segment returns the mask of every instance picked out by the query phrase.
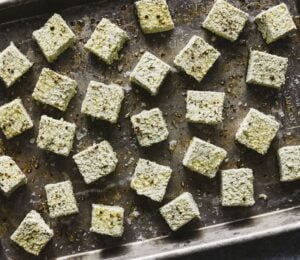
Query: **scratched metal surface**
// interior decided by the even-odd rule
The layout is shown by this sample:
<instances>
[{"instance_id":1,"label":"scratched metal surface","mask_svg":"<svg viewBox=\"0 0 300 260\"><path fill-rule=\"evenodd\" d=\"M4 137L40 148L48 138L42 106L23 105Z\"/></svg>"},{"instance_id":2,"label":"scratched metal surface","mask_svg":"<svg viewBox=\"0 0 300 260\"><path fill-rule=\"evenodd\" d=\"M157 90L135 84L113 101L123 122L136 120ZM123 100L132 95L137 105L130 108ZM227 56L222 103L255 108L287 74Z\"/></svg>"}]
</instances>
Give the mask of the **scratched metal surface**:
<instances>
[{"instance_id":1,"label":"scratched metal surface","mask_svg":"<svg viewBox=\"0 0 300 260\"><path fill-rule=\"evenodd\" d=\"M184 191L190 191L199 205L202 219L191 223L179 232L179 236L194 229L298 205L300 204L300 194L299 182L284 184L280 183L276 155L277 148L289 144L300 144L300 61L300 31L267 47L253 23L253 17L264 9L280 2L276 0L250 1L230 1L251 15L251 19L237 42L231 43L216 37L201 28L201 24L211 7L213 1L195 0L168 1L176 26L174 31L161 34L145 36L140 31L132 0L122 1L100 1L59 11L75 32L78 40L75 46L66 52L54 64L48 64L31 38L32 31L42 26L51 13L23 20L0 25L0 49L5 48L12 40L35 63L34 67L23 79L10 89L0 86L0 105L20 96L35 123L34 129L8 141L1 135L0 153L12 156L26 174L29 180L28 184L19 189L9 198L0 195L0 236L5 255L13 259L34 259L8 239L29 210L37 209L55 231L55 236L42 253L40 258L52 257L121 245L128 242L139 241L171 233L158 212L158 208ZM43 113L58 118L62 117L77 124L77 132L72 154L106 138L118 153L119 162L116 172L90 185L85 185L71 157L66 158L54 155L37 149L35 142L39 118ZM222 164L222 169L244 166L253 168L255 176L255 207L226 209L219 206L219 176L211 180L184 169L181 163L185 151L192 136L197 136L225 148L228 152L228 161ZM174 57L194 34L202 36L223 54L202 82L198 83L184 74L171 72L157 97L151 97L138 87L130 85L127 73L132 70L143 52L149 50L171 65ZM99 121L93 121L80 114L80 108L89 80L117 83L125 87L126 95L117 126ZM239 124L251 106L271 115L272 114L281 122L282 126L267 155L261 156L235 143L234 136ZM254 86L246 86L245 77L249 48L263 50L290 58L286 85L279 92ZM79 90L66 112L62 113L48 107L43 107L33 102L31 95L42 67L48 67L78 80ZM83 50L83 46L98 22L103 17L107 17L118 24L129 33L131 40L121 52L122 56L121 60L108 67ZM136 195L129 187L132 172L139 157L147 158L172 167L173 173L164 201L160 204ZM184 119L185 107L185 94L187 89L226 91L226 99L223 124L216 127L187 124ZM168 141L146 149L138 147L128 116L152 107L160 107L164 113L170 133ZM125 232L122 238L117 239L89 233L90 221L91 203L103 203L119 205L125 207ZM61 181L70 179L73 184L80 211L78 215L53 220L49 218L45 198L44 185ZM291 13L297 15L295 1L287 0ZM262 193L267 195L268 199L264 200L258 197ZM168 149L170 142L175 145L173 150Z\"/></svg>"}]
</instances>

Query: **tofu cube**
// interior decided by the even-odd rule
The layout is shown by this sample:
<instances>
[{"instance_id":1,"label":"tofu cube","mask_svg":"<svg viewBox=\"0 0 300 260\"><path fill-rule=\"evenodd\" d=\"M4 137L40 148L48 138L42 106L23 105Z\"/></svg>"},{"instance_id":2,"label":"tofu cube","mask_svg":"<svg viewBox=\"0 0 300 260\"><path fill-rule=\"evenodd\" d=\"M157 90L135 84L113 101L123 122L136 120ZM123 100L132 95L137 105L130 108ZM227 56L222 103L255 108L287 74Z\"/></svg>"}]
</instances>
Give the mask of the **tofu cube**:
<instances>
[{"instance_id":1,"label":"tofu cube","mask_svg":"<svg viewBox=\"0 0 300 260\"><path fill-rule=\"evenodd\" d=\"M73 158L80 172L84 179L85 183L89 184L115 171L118 160L116 154L110 144L106 141L102 141L101 143L93 145L82 151L73 156Z\"/></svg>"},{"instance_id":2,"label":"tofu cube","mask_svg":"<svg viewBox=\"0 0 300 260\"><path fill-rule=\"evenodd\" d=\"M202 80L209 70L220 56L220 52L201 38L197 36L193 36L188 43L179 53L175 58L174 63L178 69L185 71L188 75L193 77L199 82Z\"/></svg>"},{"instance_id":3,"label":"tofu cube","mask_svg":"<svg viewBox=\"0 0 300 260\"><path fill-rule=\"evenodd\" d=\"M124 97L124 91L122 87L116 84L107 85L101 82L91 81L88 86L85 98L84 98L81 109L82 113L101 120L107 121L113 124L117 122L121 108Z\"/></svg>"},{"instance_id":4,"label":"tofu cube","mask_svg":"<svg viewBox=\"0 0 300 260\"><path fill-rule=\"evenodd\" d=\"M280 180L283 182L298 180L300 179L300 145L296 145L298 146L287 146L283 147L278 150L278 154L280 173Z\"/></svg>"},{"instance_id":5,"label":"tofu cube","mask_svg":"<svg viewBox=\"0 0 300 260\"><path fill-rule=\"evenodd\" d=\"M202 26L213 33L228 40L232 42L236 40L243 29L248 19L249 15L235 7L226 1L224 0L216 0L213 6L205 20Z\"/></svg>"},{"instance_id":6,"label":"tofu cube","mask_svg":"<svg viewBox=\"0 0 300 260\"><path fill-rule=\"evenodd\" d=\"M169 134L166 123L163 117L161 110L159 108L155 108L150 110L145 110L138 114L131 117L131 121L133 126L134 131L137 137L139 144L144 147L147 147L152 145L163 141L167 139Z\"/></svg>"},{"instance_id":7,"label":"tofu cube","mask_svg":"<svg viewBox=\"0 0 300 260\"><path fill-rule=\"evenodd\" d=\"M282 3L273 7L272 7L265 11L263 11L255 17L255 21L258 27L258 28L267 44L269 44L279 39L284 37L297 29L292 17L290 14L286 4Z\"/></svg>"},{"instance_id":8,"label":"tofu cube","mask_svg":"<svg viewBox=\"0 0 300 260\"><path fill-rule=\"evenodd\" d=\"M170 66L149 52L145 52L136 66L132 72L130 76L130 81L142 87L152 95L157 95L158 91L164 80L170 71Z\"/></svg>"},{"instance_id":9,"label":"tofu cube","mask_svg":"<svg viewBox=\"0 0 300 260\"><path fill-rule=\"evenodd\" d=\"M67 216L80 212L79 211L73 191L73 189L71 181L64 181L58 183L45 185L45 189L46 193L47 201L50 217L53 218Z\"/></svg>"},{"instance_id":10,"label":"tofu cube","mask_svg":"<svg viewBox=\"0 0 300 260\"><path fill-rule=\"evenodd\" d=\"M33 32L32 36L39 46L48 62L52 62L56 60L62 53L70 47L74 45L76 39L74 34L62 17L58 14L54 14L45 24L43 27Z\"/></svg>"},{"instance_id":11,"label":"tofu cube","mask_svg":"<svg viewBox=\"0 0 300 260\"><path fill-rule=\"evenodd\" d=\"M118 52L122 49L124 44L129 40L127 33L118 26L116 24L112 23L107 19L103 18L97 26L95 30L92 34L91 37L84 46L86 50L94 54L101 60L109 65L113 63L114 61L119 59Z\"/></svg>"},{"instance_id":12,"label":"tofu cube","mask_svg":"<svg viewBox=\"0 0 300 260\"><path fill-rule=\"evenodd\" d=\"M20 52L13 42L11 42L9 46L4 50L0 53L0 78L4 83L7 88L10 87L28 71L33 65L33 63L29 61L25 55Z\"/></svg>"},{"instance_id":13,"label":"tofu cube","mask_svg":"<svg viewBox=\"0 0 300 260\"><path fill-rule=\"evenodd\" d=\"M177 230L195 218L200 218L200 213L197 205L192 196L189 192L184 192L179 196L159 209L161 214L173 232Z\"/></svg>"},{"instance_id":14,"label":"tofu cube","mask_svg":"<svg viewBox=\"0 0 300 260\"><path fill-rule=\"evenodd\" d=\"M227 155L227 153L224 149L204 141L196 137L193 137L183 159L183 165L192 171L196 172L210 178L214 178L215 177L220 165Z\"/></svg>"},{"instance_id":15,"label":"tofu cube","mask_svg":"<svg viewBox=\"0 0 300 260\"><path fill-rule=\"evenodd\" d=\"M202 91L193 91L189 90L191 91L187 91L186 106L186 117L187 121L193 123L212 124L212 125L220 123L223 121L223 117L222 117L224 101L225 97L225 93L220 92Z\"/></svg>"},{"instance_id":16,"label":"tofu cube","mask_svg":"<svg viewBox=\"0 0 300 260\"><path fill-rule=\"evenodd\" d=\"M52 238L54 234L53 230L47 225L39 213L32 209L25 217L19 226L11 236L10 239L26 250L28 252L35 255L39 255L41 251Z\"/></svg>"},{"instance_id":17,"label":"tofu cube","mask_svg":"<svg viewBox=\"0 0 300 260\"><path fill-rule=\"evenodd\" d=\"M10 196L12 192L16 190L19 187L27 183L27 179L26 176L21 170L12 158L4 155L5 156L0 156L0 189L6 196Z\"/></svg>"},{"instance_id":18,"label":"tofu cube","mask_svg":"<svg viewBox=\"0 0 300 260\"><path fill-rule=\"evenodd\" d=\"M278 56L270 54L265 52L255 51L251 51L250 56L247 73L246 82L250 84L254 84L272 88L279 89L285 82L285 75L287 71L288 65L288 58Z\"/></svg>"},{"instance_id":19,"label":"tofu cube","mask_svg":"<svg viewBox=\"0 0 300 260\"><path fill-rule=\"evenodd\" d=\"M137 13L142 31L146 34L156 33L168 31L174 29L174 25L166 0L141 0L135 2Z\"/></svg>"},{"instance_id":20,"label":"tofu cube","mask_svg":"<svg viewBox=\"0 0 300 260\"><path fill-rule=\"evenodd\" d=\"M114 237L121 237L124 231L124 225L123 227L124 217L124 210L122 207L116 206L111 206L100 204L92 204L92 215L91 226L90 231L93 232L104 235L106 235Z\"/></svg>"},{"instance_id":21,"label":"tofu cube","mask_svg":"<svg viewBox=\"0 0 300 260\"><path fill-rule=\"evenodd\" d=\"M136 190L137 194L146 196L155 201L160 202L162 201L165 194L166 190L168 184L172 173L172 169L170 167L161 165L151 161L143 159L139 159L139 160L135 169L134 174L131 181L131 188Z\"/></svg>"},{"instance_id":22,"label":"tofu cube","mask_svg":"<svg viewBox=\"0 0 300 260\"><path fill-rule=\"evenodd\" d=\"M21 134L26 131L32 128L33 126L31 119L26 110L21 99L17 98L12 101L1 106L0 109L0 126L6 138L9 139Z\"/></svg>"},{"instance_id":23,"label":"tofu cube","mask_svg":"<svg viewBox=\"0 0 300 260\"><path fill-rule=\"evenodd\" d=\"M59 155L68 156L72 148L76 128L75 124L67 122L63 120L57 120L52 118L45 115L42 115L39 126L39 131L37 139L37 144L39 148L55 153Z\"/></svg>"},{"instance_id":24,"label":"tofu cube","mask_svg":"<svg viewBox=\"0 0 300 260\"><path fill-rule=\"evenodd\" d=\"M280 125L273 116L264 114L256 109L251 108L246 116L242 122L236 134L235 138L238 142L255 151L261 154L266 154L269 148L272 141L275 137L279 129Z\"/></svg>"},{"instance_id":25,"label":"tofu cube","mask_svg":"<svg viewBox=\"0 0 300 260\"><path fill-rule=\"evenodd\" d=\"M221 173L221 202L222 206L251 206L255 204L254 197L254 193L253 182L254 178L252 170L247 168L242 168L238 169L234 169L224 170Z\"/></svg>"},{"instance_id":26,"label":"tofu cube","mask_svg":"<svg viewBox=\"0 0 300 260\"><path fill-rule=\"evenodd\" d=\"M66 76L57 73L47 68L43 68L35 88L32 94L33 99L42 103L48 105L52 106L62 111L65 111L71 99L73 98L77 91L77 85L76 81Z\"/></svg>"}]
</instances>

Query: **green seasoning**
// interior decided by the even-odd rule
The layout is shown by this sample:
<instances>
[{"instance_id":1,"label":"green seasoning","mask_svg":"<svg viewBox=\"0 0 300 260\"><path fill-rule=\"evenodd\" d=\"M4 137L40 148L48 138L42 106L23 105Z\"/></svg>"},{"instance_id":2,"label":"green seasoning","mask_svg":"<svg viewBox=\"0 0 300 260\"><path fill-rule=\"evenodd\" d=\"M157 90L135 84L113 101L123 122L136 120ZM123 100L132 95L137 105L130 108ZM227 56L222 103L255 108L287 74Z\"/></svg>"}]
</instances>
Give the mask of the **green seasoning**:
<instances>
[{"instance_id":1,"label":"green seasoning","mask_svg":"<svg viewBox=\"0 0 300 260\"><path fill-rule=\"evenodd\" d=\"M214 33L219 36L231 41L235 41L244 27L248 19L249 15L230 4L226 1L222 0L217 0L214 4L208 15L203 23L203 27Z\"/></svg>"},{"instance_id":2,"label":"green seasoning","mask_svg":"<svg viewBox=\"0 0 300 260\"><path fill-rule=\"evenodd\" d=\"M240 143L251 149L252 149L261 154L265 154L268 150L271 143L274 138L275 137L280 125L272 116L264 114L255 109L251 108L246 116L242 122L236 134L236 140Z\"/></svg>"},{"instance_id":3,"label":"green seasoning","mask_svg":"<svg viewBox=\"0 0 300 260\"><path fill-rule=\"evenodd\" d=\"M193 77L200 82L210 69L216 61L220 55L220 52L213 47L201 38L197 36L193 36L188 43L179 53L175 58L174 63L179 69L185 71L189 75Z\"/></svg>"},{"instance_id":4,"label":"green seasoning","mask_svg":"<svg viewBox=\"0 0 300 260\"><path fill-rule=\"evenodd\" d=\"M104 235L108 235L114 237L121 237L124 231L124 225L123 227L124 217L124 210L122 207L116 206L111 206L100 204L92 204L92 215L91 226L90 231L93 232Z\"/></svg>"},{"instance_id":5,"label":"green seasoning","mask_svg":"<svg viewBox=\"0 0 300 260\"><path fill-rule=\"evenodd\" d=\"M150 110L145 110L138 114L131 117L131 121L133 126L134 131L137 136L138 141L141 146L150 146L153 144L161 142L167 139L169 134L166 124L161 111L158 107Z\"/></svg>"},{"instance_id":6,"label":"green seasoning","mask_svg":"<svg viewBox=\"0 0 300 260\"><path fill-rule=\"evenodd\" d=\"M61 182L53 184L49 184L45 185L45 189L46 193L47 201L50 217L53 218L71 215L79 212L76 202L76 200L73 191L72 183L69 181L63 181L65 182Z\"/></svg>"},{"instance_id":7,"label":"green seasoning","mask_svg":"<svg viewBox=\"0 0 300 260\"><path fill-rule=\"evenodd\" d=\"M162 61L158 58L149 52L145 52L136 66L132 72L130 76L130 81L137 84L146 90L152 95L156 95L158 92L160 87L170 70L170 66Z\"/></svg>"},{"instance_id":8,"label":"green seasoning","mask_svg":"<svg viewBox=\"0 0 300 260\"><path fill-rule=\"evenodd\" d=\"M84 179L85 183L89 184L97 180L102 177L107 175L111 173L115 170L118 160L116 154L110 144L106 141L102 141L101 143L93 145L82 151L73 156L73 158L80 172Z\"/></svg>"},{"instance_id":9,"label":"green seasoning","mask_svg":"<svg viewBox=\"0 0 300 260\"><path fill-rule=\"evenodd\" d=\"M28 252L35 255L39 255L40 252L52 238L54 234L53 230L48 226L38 212L33 210L28 213L19 226L11 236L10 238L20 246L24 248Z\"/></svg>"},{"instance_id":10,"label":"green seasoning","mask_svg":"<svg viewBox=\"0 0 300 260\"><path fill-rule=\"evenodd\" d=\"M122 87L118 85L114 84L106 85L106 84L94 81L91 81L88 86L87 90L86 95L82 104L81 113L91 116L95 118L107 121L111 123L116 123L118 119L119 114L124 96L124 91Z\"/></svg>"},{"instance_id":11,"label":"green seasoning","mask_svg":"<svg viewBox=\"0 0 300 260\"><path fill-rule=\"evenodd\" d=\"M170 167L161 165L151 161L143 159L139 159L139 160L135 169L134 174L131 181L131 188L136 190L137 194L146 196L155 201L161 202L165 194L168 183L171 176L172 171Z\"/></svg>"},{"instance_id":12,"label":"green seasoning","mask_svg":"<svg viewBox=\"0 0 300 260\"><path fill-rule=\"evenodd\" d=\"M110 22L107 18L103 18L97 26L91 37L85 45L85 49L94 54L103 61L108 64L112 64L114 61L119 59L118 52L122 49L125 42L129 40L127 33L115 24Z\"/></svg>"},{"instance_id":13,"label":"green seasoning","mask_svg":"<svg viewBox=\"0 0 300 260\"><path fill-rule=\"evenodd\" d=\"M64 76L44 67L40 75L32 96L34 99L40 102L54 107L62 111L65 111L70 101L76 93L77 83L73 80L66 76Z\"/></svg>"},{"instance_id":14,"label":"green seasoning","mask_svg":"<svg viewBox=\"0 0 300 260\"><path fill-rule=\"evenodd\" d=\"M191 194L187 192L185 192L170 202L160 208L160 212L162 216L163 216L170 228L174 231L178 230L180 228L184 225L191 221L193 219L197 217L198 218L200 217L200 213L198 207Z\"/></svg>"},{"instance_id":15,"label":"green seasoning","mask_svg":"<svg viewBox=\"0 0 300 260\"><path fill-rule=\"evenodd\" d=\"M196 137L193 137L183 159L183 165L192 171L193 171L208 177L211 178L215 177L216 173L218 170L220 165L227 155L227 153L224 149L204 141Z\"/></svg>"},{"instance_id":16,"label":"green seasoning","mask_svg":"<svg viewBox=\"0 0 300 260\"><path fill-rule=\"evenodd\" d=\"M288 181L292 181L300 179L300 147L299 145L297 146L287 146L283 147L278 150L278 155L280 170L280 180L284 182Z\"/></svg>"},{"instance_id":17,"label":"green seasoning","mask_svg":"<svg viewBox=\"0 0 300 260\"><path fill-rule=\"evenodd\" d=\"M253 179L254 181L253 173L251 169L245 168L241 168L239 169L235 169L225 170L221 172L221 202L222 206L251 206L255 203L254 198Z\"/></svg>"},{"instance_id":18,"label":"green seasoning","mask_svg":"<svg viewBox=\"0 0 300 260\"><path fill-rule=\"evenodd\" d=\"M43 27L33 32L32 36L37 43L41 49L48 62L52 62L56 60L65 50L74 45L76 39L75 35L60 15L54 14L45 24Z\"/></svg>"},{"instance_id":19,"label":"green seasoning","mask_svg":"<svg viewBox=\"0 0 300 260\"><path fill-rule=\"evenodd\" d=\"M38 147L60 155L68 156L72 148L76 128L75 124L70 123L63 120L57 120L47 116L43 115L41 118L39 126L39 133L37 139L37 143Z\"/></svg>"},{"instance_id":20,"label":"green seasoning","mask_svg":"<svg viewBox=\"0 0 300 260\"><path fill-rule=\"evenodd\" d=\"M174 24L171 17L167 3L165 0L141 0L135 2L137 13L143 33L147 34L163 32L168 31L174 29Z\"/></svg>"}]
</instances>

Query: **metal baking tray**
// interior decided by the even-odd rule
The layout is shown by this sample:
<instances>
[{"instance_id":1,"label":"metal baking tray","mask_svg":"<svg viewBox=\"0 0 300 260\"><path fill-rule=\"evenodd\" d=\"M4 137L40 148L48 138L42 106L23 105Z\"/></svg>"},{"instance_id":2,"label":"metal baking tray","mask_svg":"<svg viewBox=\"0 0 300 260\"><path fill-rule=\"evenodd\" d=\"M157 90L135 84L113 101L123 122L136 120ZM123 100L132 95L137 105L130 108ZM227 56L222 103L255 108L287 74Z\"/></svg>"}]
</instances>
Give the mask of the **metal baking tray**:
<instances>
[{"instance_id":1,"label":"metal baking tray","mask_svg":"<svg viewBox=\"0 0 300 260\"><path fill-rule=\"evenodd\" d=\"M289 183L280 183L276 155L277 149L283 145L300 144L300 35L299 30L287 38L270 45L265 44L253 21L253 17L262 10L279 3L277 0L245 1L231 0L234 4L250 14L251 19L237 41L230 43L202 29L201 24L213 4L213 0L168 0L176 26L174 31L153 35L143 35L139 27L132 0L96 1L54 1L32 0L23 1L5 0L0 2L0 49L4 49L12 40L36 65L14 86L8 89L0 85L0 105L20 96L34 121L35 128L9 141L0 136L0 154L8 154L16 160L29 179L28 185L17 190L10 198L0 197L0 215L1 259L36 259L8 239L29 210L37 209L55 231L55 236L38 258L83 259L116 258L132 259L163 258L181 255L289 231L300 227L300 193L299 182ZM39 150L35 143L39 118L43 113L56 118L62 117L78 126L73 152L80 151L93 143L105 139L109 140L118 154L119 162L116 172L90 185L85 185L71 157L65 158ZM219 176L211 180L184 169L181 163L185 151L192 136L197 136L225 148L228 152L228 160L222 164L222 169L245 166L254 169L256 205L249 208L224 208L219 205ZM173 58L194 34L202 36L223 54L202 82L198 83L184 74L173 72L169 75L158 96L152 97L139 88L131 85L128 80L128 72L132 70L143 52L148 50L172 65ZM89 80L117 83L125 87L126 93L118 124L113 125L100 121L93 121L80 114L81 103ZM262 156L234 142L234 134L250 107L272 114L281 122L281 129L267 154ZM261 87L245 86L245 73L250 48L262 50L290 58L286 85L279 92ZM76 79L80 89L65 113L32 102L31 95L42 67L48 67ZM131 39L121 52L121 60L108 67L85 51L83 46L102 17L107 17L118 24L129 33ZM159 204L137 195L128 185L138 157L146 158L172 167L174 171L163 203ZM42 26L54 11L59 12L71 26L77 37L77 44L67 51L53 64L47 63L38 47L31 37L32 31ZM190 124L184 120L186 89L226 91L226 99L223 125L214 127ZM170 132L169 140L144 150L138 146L127 116L157 106L164 112ZM172 233L158 212L158 208L184 191L191 191L201 211L201 220L195 220L176 233ZM125 208L125 232L123 238L110 238L89 232L91 203L104 203L120 205ZM81 213L66 218L50 219L47 212L44 188L45 184L57 182L71 178ZM299 27L300 25L295 1L285 0ZM170 141L174 149L169 149Z\"/></svg>"}]
</instances>

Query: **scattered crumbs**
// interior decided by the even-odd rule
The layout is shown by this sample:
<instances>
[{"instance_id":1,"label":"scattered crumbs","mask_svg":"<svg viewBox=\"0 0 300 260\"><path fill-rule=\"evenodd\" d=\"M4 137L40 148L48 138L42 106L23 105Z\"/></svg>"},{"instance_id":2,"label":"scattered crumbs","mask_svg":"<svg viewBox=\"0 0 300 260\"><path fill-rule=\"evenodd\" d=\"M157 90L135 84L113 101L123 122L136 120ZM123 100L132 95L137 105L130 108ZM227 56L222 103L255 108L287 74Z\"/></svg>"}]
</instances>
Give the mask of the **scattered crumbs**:
<instances>
[{"instance_id":1,"label":"scattered crumbs","mask_svg":"<svg viewBox=\"0 0 300 260\"><path fill-rule=\"evenodd\" d=\"M177 143L177 141L175 140L171 140L169 143L169 149L170 151L174 151L176 147Z\"/></svg>"},{"instance_id":2,"label":"scattered crumbs","mask_svg":"<svg viewBox=\"0 0 300 260\"><path fill-rule=\"evenodd\" d=\"M266 201L267 199L268 201L268 196L266 194L262 193L260 194L259 195L259 199L262 199Z\"/></svg>"}]
</instances>

